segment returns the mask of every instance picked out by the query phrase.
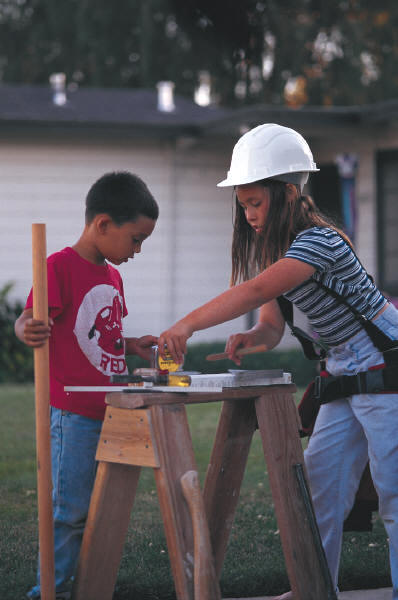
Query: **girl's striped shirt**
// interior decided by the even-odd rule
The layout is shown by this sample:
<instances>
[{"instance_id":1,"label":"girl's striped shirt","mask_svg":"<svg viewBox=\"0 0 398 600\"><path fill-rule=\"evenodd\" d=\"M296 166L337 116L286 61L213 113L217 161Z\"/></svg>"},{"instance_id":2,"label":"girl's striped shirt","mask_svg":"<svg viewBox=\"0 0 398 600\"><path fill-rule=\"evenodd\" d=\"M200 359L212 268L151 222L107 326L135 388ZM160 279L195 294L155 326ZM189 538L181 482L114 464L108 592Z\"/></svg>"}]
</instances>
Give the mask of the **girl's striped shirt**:
<instances>
[{"instance_id":1,"label":"girl's striped shirt","mask_svg":"<svg viewBox=\"0 0 398 600\"><path fill-rule=\"evenodd\" d=\"M374 284L351 248L334 229L326 227L314 227L299 233L284 256L288 258L292 258L300 260L313 266L316 270L312 277L283 295L306 314L314 330L327 345L335 346L347 340L362 329L361 324L357 321L348 307L340 303L323 289L317 286L314 280L318 281L336 292L368 319L372 319L388 301Z\"/></svg>"}]
</instances>

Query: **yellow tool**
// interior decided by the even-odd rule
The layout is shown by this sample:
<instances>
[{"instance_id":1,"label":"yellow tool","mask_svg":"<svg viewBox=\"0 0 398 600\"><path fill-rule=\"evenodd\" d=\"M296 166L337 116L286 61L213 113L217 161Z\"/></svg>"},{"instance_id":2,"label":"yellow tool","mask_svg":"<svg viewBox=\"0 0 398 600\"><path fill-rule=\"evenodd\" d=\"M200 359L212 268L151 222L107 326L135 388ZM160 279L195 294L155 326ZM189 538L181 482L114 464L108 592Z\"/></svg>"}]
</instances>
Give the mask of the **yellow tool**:
<instances>
[{"instance_id":1,"label":"yellow tool","mask_svg":"<svg viewBox=\"0 0 398 600\"><path fill-rule=\"evenodd\" d=\"M152 368L158 369L162 371L166 370L169 372L173 372L177 371L181 368L183 363L177 364L179 363L174 362L172 358L170 353L166 350L165 355L166 353L166 358L164 358L160 355L157 344L152 347L152 355L150 363Z\"/></svg>"}]
</instances>

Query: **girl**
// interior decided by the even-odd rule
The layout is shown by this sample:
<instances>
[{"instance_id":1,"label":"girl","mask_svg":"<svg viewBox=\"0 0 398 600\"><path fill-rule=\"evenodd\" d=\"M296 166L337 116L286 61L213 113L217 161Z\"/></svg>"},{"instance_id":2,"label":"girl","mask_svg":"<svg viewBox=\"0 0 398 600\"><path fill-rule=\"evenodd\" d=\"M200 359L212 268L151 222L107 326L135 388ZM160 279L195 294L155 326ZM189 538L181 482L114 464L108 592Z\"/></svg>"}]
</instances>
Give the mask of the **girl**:
<instances>
[{"instance_id":1,"label":"girl","mask_svg":"<svg viewBox=\"0 0 398 600\"><path fill-rule=\"evenodd\" d=\"M388 340L398 340L398 312L375 286L356 256L348 238L319 212L310 198L301 194L310 172L317 171L310 148L302 136L292 129L273 124L263 124L249 131L236 144L227 178L217 185L235 187L236 211L232 247L232 267L231 288L186 316L159 337L159 350L164 353L165 344L175 360L181 362L188 338L195 332L235 318L261 306L257 324L248 331L231 336L225 346L230 358L239 364L236 349L263 343L271 350L280 342L285 324L276 299L282 295L300 308L307 316L314 330L327 345L327 370L332 376L367 374L351 378L356 381L353 391L321 406L314 430L305 453L305 460L319 528L333 581L337 585L343 523L352 506L361 475L368 460L379 497L379 510L389 537L393 600L398 600L398 385L390 386L388 393L358 384L375 366L383 367L384 355L367 334L369 322ZM291 600L291 591L278 598Z\"/></svg>"}]
</instances>

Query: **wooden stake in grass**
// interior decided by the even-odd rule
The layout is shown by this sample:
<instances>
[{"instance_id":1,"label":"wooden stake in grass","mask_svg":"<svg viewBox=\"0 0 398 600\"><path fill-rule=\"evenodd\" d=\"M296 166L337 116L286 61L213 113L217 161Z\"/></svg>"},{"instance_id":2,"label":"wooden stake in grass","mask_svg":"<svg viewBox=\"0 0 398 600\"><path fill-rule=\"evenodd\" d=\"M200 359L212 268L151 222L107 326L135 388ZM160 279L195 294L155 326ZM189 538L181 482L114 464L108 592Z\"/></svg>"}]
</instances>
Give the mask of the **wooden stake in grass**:
<instances>
[{"instance_id":1,"label":"wooden stake in grass","mask_svg":"<svg viewBox=\"0 0 398 600\"><path fill-rule=\"evenodd\" d=\"M37 474L38 498L39 541L41 600L55 600L54 534L53 529L51 457L49 386L49 345L48 341L40 347L34 349L35 401L36 434ZM33 285L33 318L48 323L48 299L47 276L46 247L46 229L45 224L32 224Z\"/></svg>"}]
</instances>

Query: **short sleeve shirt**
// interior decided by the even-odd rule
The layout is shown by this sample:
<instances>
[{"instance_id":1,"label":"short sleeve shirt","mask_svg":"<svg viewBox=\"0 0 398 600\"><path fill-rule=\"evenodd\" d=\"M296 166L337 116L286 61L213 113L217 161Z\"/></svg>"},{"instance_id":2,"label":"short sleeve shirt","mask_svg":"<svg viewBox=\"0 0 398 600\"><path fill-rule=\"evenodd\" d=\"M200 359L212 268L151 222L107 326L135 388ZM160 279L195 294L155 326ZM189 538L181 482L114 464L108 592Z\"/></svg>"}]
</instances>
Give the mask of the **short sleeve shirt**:
<instances>
[{"instance_id":1,"label":"short sleeve shirt","mask_svg":"<svg viewBox=\"0 0 398 600\"><path fill-rule=\"evenodd\" d=\"M296 305L306 314L315 332L329 345L335 346L347 340L361 330L361 325L347 306L339 302L316 284L316 280L332 289L344 298L351 305L368 319L372 319L388 301L374 284L351 248L345 241L334 229L326 227L314 227L299 233L286 253L284 257L297 259L313 266L316 270L311 278L283 295Z\"/></svg>"},{"instance_id":2,"label":"short sleeve shirt","mask_svg":"<svg viewBox=\"0 0 398 600\"><path fill-rule=\"evenodd\" d=\"M109 264L96 265L84 259L71 248L67 247L47 258L49 314L54 321L49 343L50 359L50 397L52 406L96 419L102 419L105 411L104 392L64 392L64 386L98 386L109 385L111 374L122 374L127 372L124 350L122 319L127 313L121 276L117 270ZM26 303L26 308L32 308L32 291Z\"/></svg>"}]
</instances>

